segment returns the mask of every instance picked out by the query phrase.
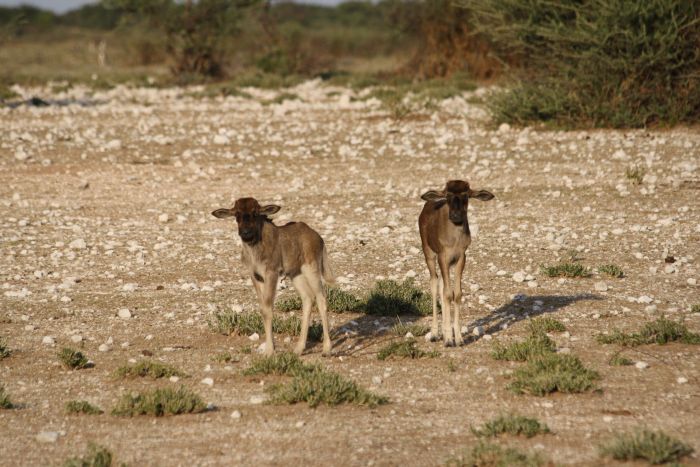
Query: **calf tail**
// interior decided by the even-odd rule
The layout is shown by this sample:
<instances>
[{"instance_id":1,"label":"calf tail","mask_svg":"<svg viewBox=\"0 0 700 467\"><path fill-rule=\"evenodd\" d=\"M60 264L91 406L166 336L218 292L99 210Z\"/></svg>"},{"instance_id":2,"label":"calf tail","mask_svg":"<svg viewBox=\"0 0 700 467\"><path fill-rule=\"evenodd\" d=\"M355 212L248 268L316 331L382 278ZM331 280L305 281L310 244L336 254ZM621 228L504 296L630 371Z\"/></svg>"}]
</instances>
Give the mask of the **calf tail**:
<instances>
[{"instance_id":1,"label":"calf tail","mask_svg":"<svg viewBox=\"0 0 700 467\"><path fill-rule=\"evenodd\" d=\"M328 258L327 251L324 244L322 251L321 260L321 270L323 279L326 284L331 285L335 284L335 277L331 268L331 266Z\"/></svg>"}]
</instances>

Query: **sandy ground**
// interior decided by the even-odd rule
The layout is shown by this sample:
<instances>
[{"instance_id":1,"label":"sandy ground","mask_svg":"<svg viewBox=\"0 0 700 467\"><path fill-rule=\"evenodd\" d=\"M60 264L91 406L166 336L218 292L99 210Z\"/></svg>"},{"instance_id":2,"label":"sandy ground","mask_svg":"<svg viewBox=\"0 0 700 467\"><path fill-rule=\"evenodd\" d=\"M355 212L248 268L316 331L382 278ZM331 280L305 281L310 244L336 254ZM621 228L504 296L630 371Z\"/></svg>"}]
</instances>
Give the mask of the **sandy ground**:
<instances>
[{"instance_id":1,"label":"sandy ground","mask_svg":"<svg viewBox=\"0 0 700 467\"><path fill-rule=\"evenodd\" d=\"M145 465L436 465L478 443L470 428L508 411L537 417L554 431L528 440L506 437L496 442L540 454L560 465L601 465L596 448L613 434L641 427L661 429L700 450L700 354L695 347L675 344L628 349L623 354L648 368L609 366L608 361L619 347L597 344L595 335L617 328L632 331L660 315L684 320L691 330L700 331L700 314L689 312L700 300L699 278L700 242L700 133L696 129L556 132L490 127L485 112L466 94L396 122L374 100L358 100L352 91L310 82L292 90L300 99L262 106L275 92L251 90L252 98L195 99L181 90L117 89L92 96L93 104L0 110L0 284L0 334L14 354L0 362L0 381L19 408L0 411L0 458L2 465L59 465L70 456L84 453L90 441L109 447L118 462ZM481 325L488 333L455 350L421 340L421 348L441 351L439 359L377 361L376 351L394 337L387 329L395 319L332 313L335 353L322 364L391 399L380 408L281 406L257 404L266 386L280 378L250 378L240 374L254 356L241 351L252 343L247 336L222 336L206 326L213 310L233 307L256 311L254 293L240 263L235 223L215 219L209 212L245 195L284 206L276 220L304 220L324 236L341 288L363 293L379 278L415 277L421 288L430 289L417 229L421 193L459 177L496 194L495 201L469 203L471 229L478 232L466 256L464 321L470 329ZM522 364L496 361L489 354L495 340L509 342L527 335L525 318L543 314L560 319L569 332L552 335L561 351L570 351L601 374L600 392L542 397L515 395L506 389L512 371ZM121 394L135 390L185 383L216 408L203 414L160 418L119 418L108 414ZM589 268L612 262L624 269L625 278L551 279L538 269L568 256L573 249ZM112 376L117 367L144 358L144 352L191 375L178 383L122 380ZM68 372L55 356L64 345L80 349L94 362L94 368ZM84 398L106 410L102 416L66 415L65 402ZM644 182L635 186L624 174L635 165L645 170ZM241 358L239 363L218 363L213 358L225 350ZM58 432L58 441L45 443L36 440L40 432ZM321 361L319 344L303 358ZM122 307L131 310L130 320L116 316ZM293 346L276 335L278 350ZM83 97L80 88L58 98ZM26 97L42 91L22 90ZM696 456L684 463L700 465Z\"/></svg>"}]
</instances>

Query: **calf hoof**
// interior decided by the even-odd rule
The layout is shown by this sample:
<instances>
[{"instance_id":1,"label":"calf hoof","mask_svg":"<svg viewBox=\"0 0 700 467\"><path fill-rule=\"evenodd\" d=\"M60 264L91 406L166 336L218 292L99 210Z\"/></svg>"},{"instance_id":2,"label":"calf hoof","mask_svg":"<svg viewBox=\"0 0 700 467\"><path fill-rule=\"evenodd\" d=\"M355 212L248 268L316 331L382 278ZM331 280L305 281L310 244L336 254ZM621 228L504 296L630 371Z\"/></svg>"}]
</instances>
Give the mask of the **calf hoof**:
<instances>
[{"instance_id":1,"label":"calf hoof","mask_svg":"<svg viewBox=\"0 0 700 467\"><path fill-rule=\"evenodd\" d=\"M326 350L323 350L322 352L322 356L325 357L331 357L332 355L332 350L330 349Z\"/></svg>"},{"instance_id":2,"label":"calf hoof","mask_svg":"<svg viewBox=\"0 0 700 467\"><path fill-rule=\"evenodd\" d=\"M455 341L452 339L446 339L444 342L444 347L455 347Z\"/></svg>"},{"instance_id":3,"label":"calf hoof","mask_svg":"<svg viewBox=\"0 0 700 467\"><path fill-rule=\"evenodd\" d=\"M457 347L461 347L463 344L464 343L462 338L460 336L460 338L455 340L454 345Z\"/></svg>"},{"instance_id":4,"label":"calf hoof","mask_svg":"<svg viewBox=\"0 0 700 467\"><path fill-rule=\"evenodd\" d=\"M430 332L429 341L431 342L435 342L441 339L438 332L434 332L432 331Z\"/></svg>"}]
</instances>

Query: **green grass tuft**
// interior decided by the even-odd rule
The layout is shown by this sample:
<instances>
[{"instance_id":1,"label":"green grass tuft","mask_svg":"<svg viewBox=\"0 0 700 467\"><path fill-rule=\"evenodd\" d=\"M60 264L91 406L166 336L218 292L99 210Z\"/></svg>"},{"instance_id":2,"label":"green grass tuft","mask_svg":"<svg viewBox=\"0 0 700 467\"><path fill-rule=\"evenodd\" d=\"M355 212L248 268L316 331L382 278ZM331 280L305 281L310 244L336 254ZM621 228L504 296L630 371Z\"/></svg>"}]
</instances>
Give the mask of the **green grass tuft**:
<instances>
[{"instance_id":1,"label":"green grass tuft","mask_svg":"<svg viewBox=\"0 0 700 467\"><path fill-rule=\"evenodd\" d=\"M697 345L700 344L700 334L690 332L685 324L678 322L672 321L662 316L655 321L646 323L639 333L627 334L617 330L608 335L599 335L596 340L603 344L618 344L624 346L635 346L647 344L657 344L662 345L671 342L678 342Z\"/></svg>"},{"instance_id":2,"label":"green grass tuft","mask_svg":"<svg viewBox=\"0 0 700 467\"><path fill-rule=\"evenodd\" d=\"M9 395L5 390L3 386L0 386L0 409L10 409L14 408L14 404L10 401Z\"/></svg>"},{"instance_id":3,"label":"green grass tuft","mask_svg":"<svg viewBox=\"0 0 700 467\"><path fill-rule=\"evenodd\" d=\"M549 427L535 419L517 415L509 414L507 415L502 415L492 420L487 422L479 429L472 428L472 432L478 436L494 437L501 434L505 433L513 435L523 435L530 438L536 435L550 433Z\"/></svg>"},{"instance_id":4,"label":"green grass tuft","mask_svg":"<svg viewBox=\"0 0 700 467\"><path fill-rule=\"evenodd\" d=\"M66 405L66 410L68 413L79 414L88 414L92 415L97 414L101 414L104 412L98 407L94 406L86 401L82 401L75 400L69 401Z\"/></svg>"},{"instance_id":5,"label":"green grass tuft","mask_svg":"<svg viewBox=\"0 0 700 467\"><path fill-rule=\"evenodd\" d=\"M700 313L700 304L694 304L693 306L692 304L691 311L693 313Z\"/></svg>"},{"instance_id":6,"label":"green grass tuft","mask_svg":"<svg viewBox=\"0 0 700 467\"><path fill-rule=\"evenodd\" d=\"M496 444L480 442L477 446L459 457L449 459L445 464L450 467L538 467L545 464L544 460L537 454L532 455L523 453L513 448L504 448Z\"/></svg>"},{"instance_id":7,"label":"green grass tuft","mask_svg":"<svg viewBox=\"0 0 700 467\"><path fill-rule=\"evenodd\" d=\"M611 357L611 358L609 362L609 365L614 366L630 366L634 364L634 362L628 358L627 358L623 356L618 352Z\"/></svg>"},{"instance_id":8,"label":"green grass tuft","mask_svg":"<svg viewBox=\"0 0 700 467\"><path fill-rule=\"evenodd\" d=\"M210 318L208 323L210 328L222 334L227 335L234 333L241 335L250 335L257 332L260 336L264 334L264 328L262 316L256 312L247 312L239 313L232 311L218 311ZM274 334L285 334L294 336L298 336L301 331L301 318L294 315L286 317L273 316L272 329ZM321 323L310 323L308 333L308 339L312 341L320 341L322 338L322 327Z\"/></svg>"},{"instance_id":9,"label":"green grass tuft","mask_svg":"<svg viewBox=\"0 0 700 467\"><path fill-rule=\"evenodd\" d=\"M268 356L255 358L250 367L244 370L243 374L248 376L257 375L273 375L294 376L311 371L317 366L304 363L296 354L289 352L282 352Z\"/></svg>"},{"instance_id":10,"label":"green grass tuft","mask_svg":"<svg viewBox=\"0 0 700 467\"><path fill-rule=\"evenodd\" d=\"M566 331L564 324L557 320L553 318L549 317L541 317L535 319L529 320L528 325L529 330L533 334L537 334L553 332L562 332Z\"/></svg>"},{"instance_id":11,"label":"green grass tuft","mask_svg":"<svg viewBox=\"0 0 700 467\"><path fill-rule=\"evenodd\" d=\"M625 173L626 178L634 185L641 185L643 181L646 171L643 167L635 166L627 169Z\"/></svg>"},{"instance_id":12,"label":"green grass tuft","mask_svg":"<svg viewBox=\"0 0 700 467\"><path fill-rule=\"evenodd\" d=\"M694 451L692 447L659 431L642 430L632 434L618 434L613 441L600 447L600 456L605 457L611 457L616 460L624 461L645 460L652 464L661 464L678 461L684 457L691 455Z\"/></svg>"},{"instance_id":13,"label":"green grass tuft","mask_svg":"<svg viewBox=\"0 0 700 467\"><path fill-rule=\"evenodd\" d=\"M527 361L534 357L554 352L556 349L556 345L546 334L540 333L535 333L528 337L525 341L512 343L508 345L503 345L497 342L495 343L491 354L493 358L497 360L518 361Z\"/></svg>"},{"instance_id":14,"label":"green grass tuft","mask_svg":"<svg viewBox=\"0 0 700 467\"><path fill-rule=\"evenodd\" d=\"M90 443L88 446L88 453L86 457L80 458L72 458L67 460L63 465L63 467L111 467L113 461L111 452L107 449L96 444Z\"/></svg>"},{"instance_id":15,"label":"green grass tuft","mask_svg":"<svg viewBox=\"0 0 700 467\"><path fill-rule=\"evenodd\" d=\"M241 360L237 357L233 356L230 352L221 352L213 357L213 360L220 363L224 363L237 362Z\"/></svg>"},{"instance_id":16,"label":"green grass tuft","mask_svg":"<svg viewBox=\"0 0 700 467\"><path fill-rule=\"evenodd\" d=\"M411 338L393 342L380 349L377 355L378 360L385 360L391 357L416 359L425 357L434 358L440 355L437 351L426 352L420 349L416 345L416 340Z\"/></svg>"},{"instance_id":17,"label":"green grass tuft","mask_svg":"<svg viewBox=\"0 0 700 467\"><path fill-rule=\"evenodd\" d=\"M80 369L88 367L88 359L79 351L74 350L69 348L63 348L58 354L59 358L65 367L72 369Z\"/></svg>"},{"instance_id":18,"label":"green grass tuft","mask_svg":"<svg viewBox=\"0 0 700 467\"><path fill-rule=\"evenodd\" d=\"M174 415L189 413L199 413L206 410L206 405L198 395L183 386L178 389L174 390L170 388L159 389L134 395L130 394L124 394L112 412L113 415L122 416L149 415L155 416Z\"/></svg>"},{"instance_id":19,"label":"green grass tuft","mask_svg":"<svg viewBox=\"0 0 700 467\"><path fill-rule=\"evenodd\" d=\"M392 327L392 332L400 337L406 336L405 335L410 332L412 335L417 337L426 335L430 330L429 326L423 324L417 323L404 323L400 321Z\"/></svg>"},{"instance_id":20,"label":"green grass tuft","mask_svg":"<svg viewBox=\"0 0 700 467\"><path fill-rule=\"evenodd\" d=\"M148 360L144 360L134 364L123 366L117 369L115 373L117 377L125 378L148 377L155 379L174 376L185 377L186 375L172 366Z\"/></svg>"},{"instance_id":21,"label":"green grass tuft","mask_svg":"<svg viewBox=\"0 0 700 467\"><path fill-rule=\"evenodd\" d=\"M358 405L365 405L372 407L389 402L387 398L375 394L360 387L354 382L336 373L327 371L317 365L308 371L304 371L294 376L290 383L273 385L268 388L271 403L281 403L292 404L300 402L307 402L310 407L316 407L322 403L328 405L337 405L343 403L350 403Z\"/></svg>"},{"instance_id":22,"label":"green grass tuft","mask_svg":"<svg viewBox=\"0 0 700 467\"><path fill-rule=\"evenodd\" d=\"M518 369L514 374L515 380L507 387L512 391L519 394L528 394L542 396L557 391L565 393L579 393L594 389L594 382L600 378L597 372L587 369L576 356L564 354L549 353L529 360L526 367Z\"/></svg>"},{"instance_id":23,"label":"green grass tuft","mask_svg":"<svg viewBox=\"0 0 700 467\"><path fill-rule=\"evenodd\" d=\"M10 356L11 355L11 351L7 346L6 341L5 343L4 339L0 338L0 360L1 360Z\"/></svg>"},{"instance_id":24,"label":"green grass tuft","mask_svg":"<svg viewBox=\"0 0 700 467\"><path fill-rule=\"evenodd\" d=\"M590 276L590 272L588 268L580 264L572 262L566 262L551 266L541 266L542 272L549 277L580 277L584 278Z\"/></svg>"},{"instance_id":25,"label":"green grass tuft","mask_svg":"<svg viewBox=\"0 0 700 467\"><path fill-rule=\"evenodd\" d=\"M623 270L619 266L612 264L605 264L607 265L602 265L598 267L598 272L602 274L606 274L612 277L617 278L622 278L624 275Z\"/></svg>"},{"instance_id":26,"label":"green grass tuft","mask_svg":"<svg viewBox=\"0 0 700 467\"><path fill-rule=\"evenodd\" d=\"M327 306L329 311L337 313L350 312L355 312L360 311L363 306L363 301L350 292L348 292L336 287L331 287L327 289ZM291 295L277 301L275 305L276 309L284 312L302 310L302 299L297 295Z\"/></svg>"},{"instance_id":27,"label":"green grass tuft","mask_svg":"<svg viewBox=\"0 0 700 467\"><path fill-rule=\"evenodd\" d=\"M392 280L382 280L377 282L367 298L366 307L366 313L371 314L390 316L402 314L427 315L432 314L432 304L430 295L415 286L413 280L409 278L400 283Z\"/></svg>"}]
</instances>

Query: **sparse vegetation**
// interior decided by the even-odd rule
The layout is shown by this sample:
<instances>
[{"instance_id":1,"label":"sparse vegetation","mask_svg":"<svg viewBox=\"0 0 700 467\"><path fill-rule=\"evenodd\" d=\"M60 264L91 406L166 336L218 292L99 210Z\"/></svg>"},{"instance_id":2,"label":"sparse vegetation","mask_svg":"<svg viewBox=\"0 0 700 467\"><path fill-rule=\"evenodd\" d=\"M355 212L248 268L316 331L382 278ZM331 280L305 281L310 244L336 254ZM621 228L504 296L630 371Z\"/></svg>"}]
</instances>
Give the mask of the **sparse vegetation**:
<instances>
[{"instance_id":1,"label":"sparse vegetation","mask_svg":"<svg viewBox=\"0 0 700 467\"><path fill-rule=\"evenodd\" d=\"M412 279L407 279L400 283L392 280L382 280L377 282L367 298L366 307L367 314L374 314L386 316L393 316L401 314L410 314L427 315L432 313L432 305L430 295L416 287Z\"/></svg>"},{"instance_id":2,"label":"sparse vegetation","mask_svg":"<svg viewBox=\"0 0 700 467\"><path fill-rule=\"evenodd\" d=\"M634 362L628 358L620 354L620 352L616 352L611 358L609 362L610 366L630 366L634 364Z\"/></svg>"},{"instance_id":3,"label":"sparse vegetation","mask_svg":"<svg viewBox=\"0 0 700 467\"><path fill-rule=\"evenodd\" d=\"M528 394L542 396L556 391L566 393L579 393L594 389L594 382L599 379L599 374L592 370L587 369L576 356L564 354L548 353L529 360L526 366L515 371L514 380L507 388L518 394Z\"/></svg>"},{"instance_id":4,"label":"sparse vegetation","mask_svg":"<svg viewBox=\"0 0 700 467\"><path fill-rule=\"evenodd\" d=\"M65 367L72 369L80 369L88 367L89 362L87 358L80 352L69 348L64 348L58 353L59 358Z\"/></svg>"},{"instance_id":5,"label":"sparse vegetation","mask_svg":"<svg viewBox=\"0 0 700 467\"><path fill-rule=\"evenodd\" d=\"M625 175L628 181L634 185L641 185L643 181L646 171L643 167L636 166L626 169Z\"/></svg>"},{"instance_id":6,"label":"sparse vegetation","mask_svg":"<svg viewBox=\"0 0 700 467\"><path fill-rule=\"evenodd\" d=\"M615 329L613 333L606 335L602 334L597 337L598 342L605 344L618 344L624 346L635 346L649 344L657 344L662 345L671 342L677 342L696 345L700 344L700 334L690 332L684 323L672 321L662 316L655 321L646 323L639 333L627 334Z\"/></svg>"},{"instance_id":7,"label":"sparse vegetation","mask_svg":"<svg viewBox=\"0 0 700 467\"><path fill-rule=\"evenodd\" d=\"M691 311L693 313L700 313L700 304L694 304L693 306L692 304Z\"/></svg>"},{"instance_id":8,"label":"sparse vegetation","mask_svg":"<svg viewBox=\"0 0 700 467\"><path fill-rule=\"evenodd\" d=\"M355 312L360 310L363 304L362 300L358 298L353 294L337 287L331 287L327 289L327 304L328 310L336 313L351 312ZM276 309L284 312L302 310L302 301L298 295L291 295L279 300L275 304Z\"/></svg>"},{"instance_id":9,"label":"sparse vegetation","mask_svg":"<svg viewBox=\"0 0 700 467\"><path fill-rule=\"evenodd\" d=\"M310 407L315 407L322 403L328 405L337 405L343 403L350 403L372 407L389 402L387 398L375 394L359 387L355 382L333 372L327 371L319 366L297 374L290 383L273 385L268 389L271 403L283 403L292 404L300 402L307 402Z\"/></svg>"},{"instance_id":10,"label":"sparse vegetation","mask_svg":"<svg viewBox=\"0 0 700 467\"><path fill-rule=\"evenodd\" d=\"M590 272L588 268L581 264L574 262L564 262L559 264L551 266L542 266L541 269L543 273L549 277L568 277L572 278L577 277L585 278L590 276Z\"/></svg>"},{"instance_id":11,"label":"sparse vegetation","mask_svg":"<svg viewBox=\"0 0 700 467\"><path fill-rule=\"evenodd\" d=\"M111 452L107 449L91 442L88 446L88 452L86 456L81 458L72 458L67 460L63 465L63 467L111 467L113 459Z\"/></svg>"},{"instance_id":12,"label":"sparse vegetation","mask_svg":"<svg viewBox=\"0 0 700 467\"><path fill-rule=\"evenodd\" d=\"M6 341L5 343L4 339L0 338L0 360L1 360L10 356L11 355L11 351L7 346Z\"/></svg>"},{"instance_id":13,"label":"sparse vegetation","mask_svg":"<svg viewBox=\"0 0 700 467\"><path fill-rule=\"evenodd\" d=\"M314 370L315 366L304 363L296 354L289 352L280 352L270 356L255 358L249 368L244 370L243 374L248 376L257 375L273 375L294 376Z\"/></svg>"},{"instance_id":14,"label":"sparse vegetation","mask_svg":"<svg viewBox=\"0 0 700 467\"><path fill-rule=\"evenodd\" d=\"M605 264L607 265L602 265L598 267L598 272L602 274L606 274L611 277L616 278L622 278L624 275L623 270L619 266L612 264Z\"/></svg>"},{"instance_id":15,"label":"sparse vegetation","mask_svg":"<svg viewBox=\"0 0 700 467\"><path fill-rule=\"evenodd\" d=\"M525 341L517 342L507 345L503 345L497 342L495 343L491 354L493 358L497 360L518 361L525 361L537 356L554 352L557 349L555 344L545 333L532 333Z\"/></svg>"},{"instance_id":16,"label":"sparse vegetation","mask_svg":"<svg viewBox=\"0 0 700 467\"><path fill-rule=\"evenodd\" d=\"M117 369L115 373L117 377L125 378L148 377L155 379L164 378L168 378L172 376L184 377L186 375L172 366L165 364L148 360L144 360L135 364L131 364L123 366Z\"/></svg>"},{"instance_id":17,"label":"sparse vegetation","mask_svg":"<svg viewBox=\"0 0 700 467\"><path fill-rule=\"evenodd\" d=\"M237 362L240 360L238 358L234 356L229 352L222 352L217 354L213 357L214 361L216 361L220 363L224 363Z\"/></svg>"},{"instance_id":18,"label":"sparse vegetation","mask_svg":"<svg viewBox=\"0 0 700 467\"><path fill-rule=\"evenodd\" d=\"M14 408L14 404L11 401L9 395L5 390L4 386L0 386L0 409L10 409Z\"/></svg>"},{"instance_id":19,"label":"sparse vegetation","mask_svg":"<svg viewBox=\"0 0 700 467\"><path fill-rule=\"evenodd\" d=\"M410 332L414 336L418 337L426 335L430 330L429 326L419 323L405 323L400 320L392 328L392 332L398 336L403 337Z\"/></svg>"},{"instance_id":20,"label":"sparse vegetation","mask_svg":"<svg viewBox=\"0 0 700 467\"><path fill-rule=\"evenodd\" d=\"M392 357L416 359L426 357L433 358L439 356L439 352L436 351L426 352L418 348L415 339L410 338L408 339L404 339L390 343L378 351L377 358L380 360L385 360Z\"/></svg>"},{"instance_id":21,"label":"sparse vegetation","mask_svg":"<svg viewBox=\"0 0 700 467\"><path fill-rule=\"evenodd\" d=\"M112 411L112 415L121 416L151 415L158 417L166 415L175 415L189 413L199 413L206 410L206 405L198 395L185 387L182 386L176 390L170 388L158 389L136 394L124 394Z\"/></svg>"},{"instance_id":22,"label":"sparse vegetation","mask_svg":"<svg viewBox=\"0 0 700 467\"><path fill-rule=\"evenodd\" d=\"M623 461L645 460L652 464L661 464L673 462L677 462L683 458L692 454L694 450L688 445L667 435L660 431L651 431L645 429L632 434L618 434L613 441L600 447L600 456L605 457L611 457L616 460Z\"/></svg>"},{"instance_id":23,"label":"sparse vegetation","mask_svg":"<svg viewBox=\"0 0 700 467\"><path fill-rule=\"evenodd\" d=\"M562 332L566 331L564 324L554 318L548 317L539 317L528 321L528 328L532 334L538 334L554 332Z\"/></svg>"},{"instance_id":24,"label":"sparse vegetation","mask_svg":"<svg viewBox=\"0 0 700 467\"><path fill-rule=\"evenodd\" d=\"M523 453L513 448L505 448L493 443L481 442L472 449L461 456L449 459L445 464L450 467L538 467L544 465L544 461L538 454L532 455Z\"/></svg>"},{"instance_id":25,"label":"sparse vegetation","mask_svg":"<svg viewBox=\"0 0 700 467\"><path fill-rule=\"evenodd\" d=\"M504 433L515 435L523 435L529 438L539 434L545 434L550 432L549 428L544 424L541 423L536 419L517 415L509 414L507 415L502 415L492 420L487 422L479 429L472 428L472 432L478 436L494 437Z\"/></svg>"},{"instance_id":26,"label":"sparse vegetation","mask_svg":"<svg viewBox=\"0 0 700 467\"><path fill-rule=\"evenodd\" d=\"M87 414L92 415L97 414L101 414L104 412L100 408L93 405L86 401L82 400L75 400L69 401L66 405L66 412L73 414Z\"/></svg>"},{"instance_id":27,"label":"sparse vegetation","mask_svg":"<svg viewBox=\"0 0 700 467\"><path fill-rule=\"evenodd\" d=\"M456 372L458 368L457 362L452 358L448 358L447 361L447 367L448 371L452 372Z\"/></svg>"},{"instance_id":28,"label":"sparse vegetation","mask_svg":"<svg viewBox=\"0 0 700 467\"><path fill-rule=\"evenodd\" d=\"M235 332L240 335L249 335L256 333L263 336L264 332L263 320L260 313L253 312L216 311L208 322L210 328L224 335L229 335ZM286 317L282 317L275 315L272 322L272 329L275 334L285 334L294 336L298 336L301 331L301 318L295 315L291 315ZM321 323L314 322L309 325L308 335L308 339L312 341L320 341L323 334Z\"/></svg>"}]
</instances>

